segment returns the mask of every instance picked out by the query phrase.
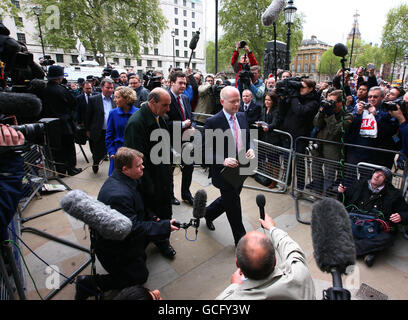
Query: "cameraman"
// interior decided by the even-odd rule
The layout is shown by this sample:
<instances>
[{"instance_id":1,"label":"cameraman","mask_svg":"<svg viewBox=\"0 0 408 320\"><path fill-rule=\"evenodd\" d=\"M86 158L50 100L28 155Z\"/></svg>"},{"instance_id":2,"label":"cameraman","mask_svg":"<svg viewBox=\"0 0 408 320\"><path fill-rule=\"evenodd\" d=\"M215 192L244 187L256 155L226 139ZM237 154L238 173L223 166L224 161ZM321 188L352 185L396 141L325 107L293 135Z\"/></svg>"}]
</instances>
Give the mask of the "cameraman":
<instances>
[{"instance_id":1,"label":"cameraman","mask_svg":"<svg viewBox=\"0 0 408 320\"><path fill-rule=\"evenodd\" d=\"M265 85L260 77L260 72L261 70L259 66L252 66L250 69L252 76L251 83L249 88L253 95L254 96L256 105L260 108L262 108L265 91Z\"/></svg>"},{"instance_id":2,"label":"cameraman","mask_svg":"<svg viewBox=\"0 0 408 320\"><path fill-rule=\"evenodd\" d=\"M292 135L294 141L301 136L310 136L313 126L313 119L319 109L320 99L316 90L316 82L310 79L288 78L278 82L276 93L280 96L279 103L279 129ZM307 140L299 140L296 144L295 148L297 153L304 153L307 145ZM304 172L298 165L298 187L303 190L304 184ZM282 146L286 148L290 148L290 143L289 138L284 137L282 140ZM288 186L291 182L291 171L288 178ZM282 83L285 88L286 89L282 90Z\"/></svg>"},{"instance_id":3,"label":"cameraman","mask_svg":"<svg viewBox=\"0 0 408 320\"><path fill-rule=\"evenodd\" d=\"M403 100L402 100L396 105L397 109L398 110L393 110L389 111L390 116L398 120L399 126L399 135L401 138L402 152L407 158L408 156L408 120L407 122L408 116L408 93L407 93L403 96Z\"/></svg>"},{"instance_id":4,"label":"cameraman","mask_svg":"<svg viewBox=\"0 0 408 320\"><path fill-rule=\"evenodd\" d=\"M0 240L8 239L7 232L7 227L15 214L19 201L23 195L22 192L22 179L24 174L23 163L24 159L18 154L13 151L13 147L24 145L25 139L23 135L20 131L16 131L8 125L0 124L0 207Z\"/></svg>"},{"instance_id":5,"label":"cameraman","mask_svg":"<svg viewBox=\"0 0 408 320\"><path fill-rule=\"evenodd\" d=\"M343 90L336 90L329 93L326 100L322 102L318 112L315 117L313 123L319 130L316 137L319 139L336 142L340 142L342 137L342 127L345 131L352 124L353 116L351 112L346 112L343 108L343 102L342 98L343 94ZM335 165L328 162L324 162L324 174L323 176L322 163L319 161L313 161L312 168L312 188L319 190L320 192L323 186L324 193L334 183L335 173ZM335 161L339 161L341 158L341 146L329 143L320 143L316 149L311 151L313 156ZM344 121L344 128L343 125L343 119Z\"/></svg>"},{"instance_id":6,"label":"cameraman","mask_svg":"<svg viewBox=\"0 0 408 320\"><path fill-rule=\"evenodd\" d=\"M238 83L239 74L243 69L245 64L249 64L249 66L253 66L258 65L256 58L250 50L248 46L245 41L237 41L236 44L236 50L234 50L231 60L231 65L236 75L235 87L237 87ZM239 50L239 49L243 49L245 52L245 54L241 56L240 60L238 62Z\"/></svg>"}]
</instances>

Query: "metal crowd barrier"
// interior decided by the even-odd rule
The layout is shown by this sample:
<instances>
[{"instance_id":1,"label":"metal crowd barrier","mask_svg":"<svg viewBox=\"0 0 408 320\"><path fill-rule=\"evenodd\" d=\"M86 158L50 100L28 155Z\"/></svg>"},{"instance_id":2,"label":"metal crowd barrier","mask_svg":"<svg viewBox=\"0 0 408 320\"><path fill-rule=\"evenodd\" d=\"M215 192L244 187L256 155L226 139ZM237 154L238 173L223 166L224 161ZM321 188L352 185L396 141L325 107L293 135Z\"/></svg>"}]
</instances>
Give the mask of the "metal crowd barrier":
<instances>
[{"instance_id":1,"label":"metal crowd barrier","mask_svg":"<svg viewBox=\"0 0 408 320\"><path fill-rule=\"evenodd\" d=\"M319 157L313 156L311 151L305 151L305 154L294 152L293 163L293 170L292 195L295 201L296 213L296 217L298 221L304 224L310 224L310 221L305 220L300 217L299 206L299 200L303 199L311 201L315 201L326 197L337 199L337 188L343 178L343 185L350 187L359 179L369 179L374 169L381 167L373 163L361 162L356 165L347 163L342 166L339 161L335 161ZM401 195L406 196L407 178L406 167L404 172L396 171L392 171L392 183L397 189L401 190ZM390 150L350 144L345 144L345 146L358 148L362 153L366 150L371 150L377 152L391 153L396 155L401 153ZM295 142L296 144L301 140L307 140L311 144L324 142L326 144L342 145L340 143L308 137L298 137ZM343 177L340 175L343 171Z\"/></svg>"},{"instance_id":2,"label":"metal crowd barrier","mask_svg":"<svg viewBox=\"0 0 408 320\"><path fill-rule=\"evenodd\" d=\"M258 160L258 165L255 173L274 181L277 182L277 189L272 189L252 186L244 184L244 187L261 191L275 193L285 193L288 188L288 184L289 172L292 161L293 140L292 136L288 133L280 130L274 129L274 132L288 136L290 144L289 148L286 148L270 144L260 140L254 140L254 150Z\"/></svg>"},{"instance_id":3,"label":"metal crowd barrier","mask_svg":"<svg viewBox=\"0 0 408 320\"><path fill-rule=\"evenodd\" d=\"M204 124L207 118L209 118L213 116L213 114L207 114L195 112L192 112L193 115L196 122L196 128L201 131L203 130L204 126Z\"/></svg>"}]
</instances>

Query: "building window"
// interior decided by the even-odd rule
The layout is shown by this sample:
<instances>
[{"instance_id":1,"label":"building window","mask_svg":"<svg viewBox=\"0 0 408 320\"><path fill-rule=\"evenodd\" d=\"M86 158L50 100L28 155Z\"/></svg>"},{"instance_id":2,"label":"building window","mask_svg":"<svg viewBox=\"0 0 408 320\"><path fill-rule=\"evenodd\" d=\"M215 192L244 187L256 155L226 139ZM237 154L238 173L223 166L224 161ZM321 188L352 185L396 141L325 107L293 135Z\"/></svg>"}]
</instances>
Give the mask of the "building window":
<instances>
[{"instance_id":1,"label":"building window","mask_svg":"<svg viewBox=\"0 0 408 320\"><path fill-rule=\"evenodd\" d=\"M115 65L119 65L119 58L113 58L113 61Z\"/></svg>"},{"instance_id":2,"label":"building window","mask_svg":"<svg viewBox=\"0 0 408 320\"><path fill-rule=\"evenodd\" d=\"M152 67L152 60L147 60L147 67Z\"/></svg>"},{"instance_id":3,"label":"building window","mask_svg":"<svg viewBox=\"0 0 408 320\"><path fill-rule=\"evenodd\" d=\"M175 28L177 29L174 29L175 33L175 35L179 35L179 29Z\"/></svg>"},{"instance_id":4,"label":"building window","mask_svg":"<svg viewBox=\"0 0 408 320\"><path fill-rule=\"evenodd\" d=\"M192 54L192 58L194 58L195 60L196 56L196 52L194 51Z\"/></svg>"},{"instance_id":5,"label":"building window","mask_svg":"<svg viewBox=\"0 0 408 320\"><path fill-rule=\"evenodd\" d=\"M195 12L192 12L192 17L194 20L195 16Z\"/></svg>"},{"instance_id":6,"label":"building window","mask_svg":"<svg viewBox=\"0 0 408 320\"><path fill-rule=\"evenodd\" d=\"M179 46L179 39L175 39L175 45L178 46Z\"/></svg>"},{"instance_id":7,"label":"building window","mask_svg":"<svg viewBox=\"0 0 408 320\"><path fill-rule=\"evenodd\" d=\"M180 62L177 61L176 63L176 67L180 67Z\"/></svg>"},{"instance_id":8,"label":"building window","mask_svg":"<svg viewBox=\"0 0 408 320\"><path fill-rule=\"evenodd\" d=\"M142 60L137 60L137 66L142 66Z\"/></svg>"},{"instance_id":9,"label":"building window","mask_svg":"<svg viewBox=\"0 0 408 320\"><path fill-rule=\"evenodd\" d=\"M295 72L295 64L292 64L292 68L291 66L292 73Z\"/></svg>"},{"instance_id":10,"label":"building window","mask_svg":"<svg viewBox=\"0 0 408 320\"><path fill-rule=\"evenodd\" d=\"M178 0L174 0L174 4L178 4Z\"/></svg>"},{"instance_id":11,"label":"building window","mask_svg":"<svg viewBox=\"0 0 408 320\"><path fill-rule=\"evenodd\" d=\"M175 25L178 25L178 18L175 18Z\"/></svg>"},{"instance_id":12,"label":"building window","mask_svg":"<svg viewBox=\"0 0 408 320\"><path fill-rule=\"evenodd\" d=\"M58 63L62 63L64 62L64 58L63 54L56 54L56 62Z\"/></svg>"},{"instance_id":13,"label":"building window","mask_svg":"<svg viewBox=\"0 0 408 320\"><path fill-rule=\"evenodd\" d=\"M192 63L192 69L196 69L196 63Z\"/></svg>"},{"instance_id":14,"label":"building window","mask_svg":"<svg viewBox=\"0 0 408 320\"><path fill-rule=\"evenodd\" d=\"M309 69L308 68L308 64L304 64L304 71L303 72L307 73Z\"/></svg>"},{"instance_id":15,"label":"building window","mask_svg":"<svg viewBox=\"0 0 408 320\"><path fill-rule=\"evenodd\" d=\"M149 49L146 47L144 47L144 54L147 55L149 54Z\"/></svg>"},{"instance_id":16,"label":"building window","mask_svg":"<svg viewBox=\"0 0 408 320\"><path fill-rule=\"evenodd\" d=\"M309 59L309 55L305 55L304 58L305 61L308 61Z\"/></svg>"},{"instance_id":17,"label":"building window","mask_svg":"<svg viewBox=\"0 0 408 320\"><path fill-rule=\"evenodd\" d=\"M195 26L195 22L192 22L192 27L194 30Z\"/></svg>"},{"instance_id":18,"label":"building window","mask_svg":"<svg viewBox=\"0 0 408 320\"><path fill-rule=\"evenodd\" d=\"M179 50L176 50L176 57L179 57Z\"/></svg>"},{"instance_id":19,"label":"building window","mask_svg":"<svg viewBox=\"0 0 408 320\"><path fill-rule=\"evenodd\" d=\"M12 4L17 8L19 9L20 7L20 2L17 0L12 0Z\"/></svg>"},{"instance_id":20,"label":"building window","mask_svg":"<svg viewBox=\"0 0 408 320\"><path fill-rule=\"evenodd\" d=\"M185 27L187 27L187 20L184 20L183 22Z\"/></svg>"},{"instance_id":21,"label":"building window","mask_svg":"<svg viewBox=\"0 0 408 320\"><path fill-rule=\"evenodd\" d=\"M184 30L184 37L187 37L187 30Z\"/></svg>"},{"instance_id":22,"label":"building window","mask_svg":"<svg viewBox=\"0 0 408 320\"><path fill-rule=\"evenodd\" d=\"M78 62L78 55L71 55L72 63L77 64Z\"/></svg>"},{"instance_id":23,"label":"building window","mask_svg":"<svg viewBox=\"0 0 408 320\"><path fill-rule=\"evenodd\" d=\"M176 14L177 16L178 12L178 8L174 8L174 14Z\"/></svg>"},{"instance_id":24,"label":"building window","mask_svg":"<svg viewBox=\"0 0 408 320\"><path fill-rule=\"evenodd\" d=\"M188 47L188 41L186 40L184 40L184 47Z\"/></svg>"},{"instance_id":25,"label":"building window","mask_svg":"<svg viewBox=\"0 0 408 320\"><path fill-rule=\"evenodd\" d=\"M314 54L313 53L311 57L312 61L315 61L316 59L316 55Z\"/></svg>"},{"instance_id":26,"label":"building window","mask_svg":"<svg viewBox=\"0 0 408 320\"><path fill-rule=\"evenodd\" d=\"M195 3L193 2L191 3L193 10L195 7Z\"/></svg>"},{"instance_id":27,"label":"building window","mask_svg":"<svg viewBox=\"0 0 408 320\"><path fill-rule=\"evenodd\" d=\"M311 64L311 72L314 73L315 71L315 64L313 64L315 63Z\"/></svg>"},{"instance_id":28,"label":"building window","mask_svg":"<svg viewBox=\"0 0 408 320\"><path fill-rule=\"evenodd\" d=\"M188 62L185 62L184 64L184 68L187 68L188 66Z\"/></svg>"},{"instance_id":29,"label":"building window","mask_svg":"<svg viewBox=\"0 0 408 320\"><path fill-rule=\"evenodd\" d=\"M187 58L188 58L188 51L184 51L184 57Z\"/></svg>"},{"instance_id":30,"label":"building window","mask_svg":"<svg viewBox=\"0 0 408 320\"><path fill-rule=\"evenodd\" d=\"M26 37L24 33L17 33L17 40L23 43L26 43Z\"/></svg>"},{"instance_id":31,"label":"building window","mask_svg":"<svg viewBox=\"0 0 408 320\"><path fill-rule=\"evenodd\" d=\"M301 64L298 64L297 67L297 72L299 73L301 70Z\"/></svg>"},{"instance_id":32,"label":"building window","mask_svg":"<svg viewBox=\"0 0 408 320\"><path fill-rule=\"evenodd\" d=\"M187 16L187 11L185 10L183 10L183 16Z\"/></svg>"},{"instance_id":33,"label":"building window","mask_svg":"<svg viewBox=\"0 0 408 320\"><path fill-rule=\"evenodd\" d=\"M125 64L126 66L130 66L131 64L131 59L127 58L125 58Z\"/></svg>"},{"instance_id":34,"label":"building window","mask_svg":"<svg viewBox=\"0 0 408 320\"><path fill-rule=\"evenodd\" d=\"M155 56L159 55L159 53L158 48L155 48L154 51L154 55L157 55Z\"/></svg>"},{"instance_id":35,"label":"building window","mask_svg":"<svg viewBox=\"0 0 408 320\"><path fill-rule=\"evenodd\" d=\"M162 61L157 61L157 65L160 69L162 66Z\"/></svg>"},{"instance_id":36,"label":"building window","mask_svg":"<svg viewBox=\"0 0 408 320\"><path fill-rule=\"evenodd\" d=\"M185 0L183 0L183 6L186 6L187 5L187 1Z\"/></svg>"},{"instance_id":37,"label":"building window","mask_svg":"<svg viewBox=\"0 0 408 320\"><path fill-rule=\"evenodd\" d=\"M15 21L16 26L22 26L23 24L23 18L21 17L17 17L16 16Z\"/></svg>"}]
</instances>

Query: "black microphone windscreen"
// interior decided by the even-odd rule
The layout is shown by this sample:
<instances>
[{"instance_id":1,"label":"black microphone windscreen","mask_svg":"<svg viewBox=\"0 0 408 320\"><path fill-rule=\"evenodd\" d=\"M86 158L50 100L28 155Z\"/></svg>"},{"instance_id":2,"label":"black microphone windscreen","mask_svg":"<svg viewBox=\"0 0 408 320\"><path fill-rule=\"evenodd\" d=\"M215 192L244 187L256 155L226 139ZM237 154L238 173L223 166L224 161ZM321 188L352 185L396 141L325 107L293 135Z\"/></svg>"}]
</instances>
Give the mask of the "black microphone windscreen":
<instances>
[{"instance_id":1,"label":"black microphone windscreen","mask_svg":"<svg viewBox=\"0 0 408 320\"><path fill-rule=\"evenodd\" d=\"M262 22L264 26L268 26L274 23L277 19L280 13L283 9L285 7L286 1L284 0L274 0L262 15Z\"/></svg>"},{"instance_id":2,"label":"black microphone windscreen","mask_svg":"<svg viewBox=\"0 0 408 320\"><path fill-rule=\"evenodd\" d=\"M266 202L265 197L263 194L258 194L256 197L256 202L258 206L259 208L260 206L260 208L265 206Z\"/></svg>"},{"instance_id":3,"label":"black microphone windscreen","mask_svg":"<svg viewBox=\"0 0 408 320\"><path fill-rule=\"evenodd\" d=\"M313 248L314 248L314 257L319 268L324 272L330 273L333 268L342 273L345 273L347 267L355 264L356 255L355 244L352 233L349 216L343 204L336 200L328 198L319 201L313 206L311 224Z\"/></svg>"},{"instance_id":4,"label":"black microphone windscreen","mask_svg":"<svg viewBox=\"0 0 408 320\"><path fill-rule=\"evenodd\" d=\"M36 95L29 93L0 92L0 114L11 115L15 115L16 117L27 118L35 118L39 116L41 112L42 108L42 103L40 99Z\"/></svg>"},{"instance_id":5,"label":"black microphone windscreen","mask_svg":"<svg viewBox=\"0 0 408 320\"><path fill-rule=\"evenodd\" d=\"M198 31L196 31L191 41L190 42L189 47L191 50L195 50L197 46L198 40L199 42L199 38L200 32Z\"/></svg>"},{"instance_id":6,"label":"black microphone windscreen","mask_svg":"<svg viewBox=\"0 0 408 320\"><path fill-rule=\"evenodd\" d=\"M206 207L207 198L207 194L205 190L201 189L195 193L193 204L193 217L197 219L199 219L205 217Z\"/></svg>"},{"instance_id":7,"label":"black microphone windscreen","mask_svg":"<svg viewBox=\"0 0 408 320\"><path fill-rule=\"evenodd\" d=\"M333 48L333 52L335 56L341 57L345 57L348 53L348 49L344 44L340 43L337 43Z\"/></svg>"}]
</instances>

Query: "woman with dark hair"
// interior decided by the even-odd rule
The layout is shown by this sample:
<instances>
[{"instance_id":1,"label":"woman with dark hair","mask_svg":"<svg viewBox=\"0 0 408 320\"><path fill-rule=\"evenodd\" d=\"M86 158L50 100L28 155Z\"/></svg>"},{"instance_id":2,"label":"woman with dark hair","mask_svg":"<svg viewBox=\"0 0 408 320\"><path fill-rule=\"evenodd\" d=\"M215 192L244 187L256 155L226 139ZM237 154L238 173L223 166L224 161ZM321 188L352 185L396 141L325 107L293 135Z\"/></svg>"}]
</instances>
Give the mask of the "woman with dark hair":
<instances>
[{"instance_id":1,"label":"woman with dark hair","mask_svg":"<svg viewBox=\"0 0 408 320\"><path fill-rule=\"evenodd\" d=\"M114 169L114 156L119 148L123 146L124 142L124 131L128 120L135 111L139 110L133 105L137 99L135 91L132 88L121 86L114 91L114 100L117 108L111 110L108 117L105 143L110 159L109 176L111 175Z\"/></svg>"},{"instance_id":2,"label":"woman with dark hair","mask_svg":"<svg viewBox=\"0 0 408 320\"><path fill-rule=\"evenodd\" d=\"M261 118L262 123L258 122L257 126L261 129L260 132L260 140L273 145L280 145L280 141L279 134L272 131L277 128L278 122L278 97L275 92L267 92L265 95L264 106ZM270 174L275 178L279 178L279 170L280 166L279 159L279 153L273 150L269 150L265 153L261 153L259 157L259 161L265 161L266 171ZM275 188L277 183L273 179L268 188Z\"/></svg>"}]
</instances>

